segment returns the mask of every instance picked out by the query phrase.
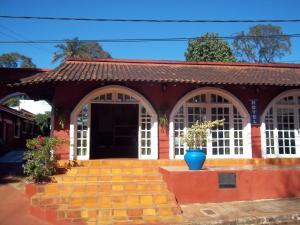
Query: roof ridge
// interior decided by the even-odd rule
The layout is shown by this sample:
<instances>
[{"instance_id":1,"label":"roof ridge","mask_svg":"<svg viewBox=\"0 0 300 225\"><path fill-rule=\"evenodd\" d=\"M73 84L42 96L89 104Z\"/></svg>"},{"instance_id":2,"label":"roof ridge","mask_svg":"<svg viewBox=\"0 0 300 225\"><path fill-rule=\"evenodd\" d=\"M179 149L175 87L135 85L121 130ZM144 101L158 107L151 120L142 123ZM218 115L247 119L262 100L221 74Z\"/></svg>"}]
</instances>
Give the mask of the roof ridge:
<instances>
[{"instance_id":1,"label":"roof ridge","mask_svg":"<svg viewBox=\"0 0 300 225\"><path fill-rule=\"evenodd\" d=\"M300 64L284 63L260 63L238 62L203 62L205 61L197 62L192 62L172 60L157 60L135 59L130 59L114 58L116 59L108 58L110 59L104 58L70 58L65 62L67 63L78 62L86 63L84 62L96 62L117 63L123 63L150 64L156 64L177 65L192 65L223 66L227 66L248 67L252 67L283 68L291 68L300 69Z\"/></svg>"}]
</instances>

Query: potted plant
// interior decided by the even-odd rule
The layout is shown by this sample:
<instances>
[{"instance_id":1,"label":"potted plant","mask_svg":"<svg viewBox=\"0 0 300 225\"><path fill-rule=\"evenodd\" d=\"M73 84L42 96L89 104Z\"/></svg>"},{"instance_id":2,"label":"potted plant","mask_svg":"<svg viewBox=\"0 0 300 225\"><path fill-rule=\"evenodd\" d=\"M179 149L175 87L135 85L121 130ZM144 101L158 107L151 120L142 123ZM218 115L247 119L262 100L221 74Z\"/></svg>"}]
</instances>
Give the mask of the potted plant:
<instances>
[{"instance_id":1,"label":"potted plant","mask_svg":"<svg viewBox=\"0 0 300 225\"><path fill-rule=\"evenodd\" d=\"M190 170L197 170L201 169L204 163L206 158L206 154L202 149L206 144L208 134L208 130L214 127L221 125L223 125L224 121L224 118L223 120L207 121L202 122L196 121L191 127L187 129L186 133L184 135L180 136L181 141L187 145L188 147L184 156L184 158Z\"/></svg>"}]
</instances>

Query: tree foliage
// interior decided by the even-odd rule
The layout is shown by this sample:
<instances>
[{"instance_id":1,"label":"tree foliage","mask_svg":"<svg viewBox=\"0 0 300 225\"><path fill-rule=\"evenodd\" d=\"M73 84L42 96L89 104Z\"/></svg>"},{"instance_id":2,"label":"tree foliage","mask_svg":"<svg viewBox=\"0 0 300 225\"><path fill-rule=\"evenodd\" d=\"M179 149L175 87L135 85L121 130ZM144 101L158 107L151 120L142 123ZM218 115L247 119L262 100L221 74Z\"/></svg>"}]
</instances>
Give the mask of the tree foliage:
<instances>
[{"instance_id":1,"label":"tree foliage","mask_svg":"<svg viewBox=\"0 0 300 225\"><path fill-rule=\"evenodd\" d=\"M266 25L257 25L249 28L248 32L243 31L239 33L233 42L233 46L235 54L241 61L265 63L273 62L277 59L282 58L285 54L290 53L291 48L291 44L289 36L281 36L284 35L280 26Z\"/></svg>"},{"instance_id":2,"label":"tree foliage","mask_svg":"<svg viewBox=\"0 0 300 225\"><path fill-rule=\"evenodd\" d=\"M14 98L10 98L6 100L6 101L2 104L7 106L10 107L16 107L20 105L20 98L16 97L12 97Z\"/></svg>"},{"instance_id":3,"label":"tree foliage","mask_svg":"<svg viewBox=\"0 0 300 225\"><path fill-rule=\"evenodd\" d=\"M40 114L40 113L36 115L35 115L34 119L36 124L39 128L40 129L40 133L43 135L47 135L49 133L50 129L50 116L51 118L50 112L45 112L44 114Z\"/></svg>"},{"instance_id":4,"label":"tree foliage","mask_svg":"<svg viewBox=\"0 0 300 225\"><path fill-rule=\"evenodd\" d=\"M55 46L58 50L54 53L52 61L53 63L59 61L64 62L69 58L111 58L111 56L108 52L104 51L100 44L97 42L82 42L77 38L73 38L75 39L69 39L65 40L65 43L61 44L59 44Z\"/></svg>"},{"instance_id":5,"label":"tree foliage","mask_svg":"<svg viewBox=\"0 0 300 225\"><path fill-rule=\"evenodd\" d=\"M232 62L236 61L236 60L230 47L226 41L222 40L219 39L219 35L216 33L206 33L206 34L198 38L199 39L189 41L187 49L186 53L185 51L185 56L187 61L199 61L220 62Z\"/></svg>"},{"instance_id":6,"label":"tree foliage","mask_svg":"<svg viewBox=\"0 0 300 225\"><path fill-rule=\"evenodd\" d=\"M10 53L5 53L1 55L0 56L0 67L11 68L36 68L36 65L33 63L31 58L16 52L12 52Z\"/></svg>"}]
</instances>

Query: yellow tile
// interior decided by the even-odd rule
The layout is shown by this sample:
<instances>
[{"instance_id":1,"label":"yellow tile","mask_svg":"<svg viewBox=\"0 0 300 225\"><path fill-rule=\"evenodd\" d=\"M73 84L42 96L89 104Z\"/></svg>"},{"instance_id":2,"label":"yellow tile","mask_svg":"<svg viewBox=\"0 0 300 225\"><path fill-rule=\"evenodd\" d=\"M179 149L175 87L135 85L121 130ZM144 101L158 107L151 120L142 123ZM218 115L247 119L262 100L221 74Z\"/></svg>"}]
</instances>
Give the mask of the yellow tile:
<instances>
[{"instance_id":1,"label":"yellow tile","mask_svg":"<svg viewBox=\"0 0 300 225\"><path fill-rule=\"evenodd\" d=\"M97 216L97 211L95 210L89 210L88 213L88 217L91 218L96 218Z\"/></svg>"},{"instance_id":2,"label":"yellow tile","mask_svg":"<svg viewBox=\"0 0 300 225\"><path fill-rule=\"evenodd\" d=\"M85 177L76 177L75 180L76 178L76 182L85 182L85 180L86 182Z\"/></svg>"},{"instance_id":3,"label":"yellow tile","mask_svg":"<svg viewBox=\"0 0 300 225\"><path fill-rule=\"evenodd\" d=\"M84 206L89 207L96 207L97 203L97 199L95 198L86 198L84 204Z\"/></svg>"},{"instance_id":4,"label":"yellow tile","mask_svg":"<svg viewBox=\"0 0 300 225\"><path fill-rule=\"evenodd\" d=\"M98 169L90 169L89 171L89 175L93 176L94 175L95 176L100 175L100 170Z\"/></svg>"},{"instance_id":5,"label":"yellow tile","mask_svg":"<svg viewBox=\"0 0 300 225\"><path fill-rule=\"evenodd\" d=\"M143 174L143 168L133 168L132 173L135 174Z\"/></svg>"},{"instance_id":6,"label":"yellow tile","mask_svg":"<svg viewBox=\"0 0 300 225\"><path fill-rule=\"evenodd\" d=\"M111 173L111 169L100 169L100 174L103 175L110 175Z\"/></svg>"},{"instance_id":7,"label":"yellow tile","mask_svg":"<svg viewBox=\"0 0 300 225\"><path fill-rule=\"evenodd\" d=\"M65 177L64 176L63 181L67 183L74 182L75 178L73 177Z\"/></svg>"},{"instance_id":8,"label":"yellow tile","mask_svg":"<svg viewBox=\"0 0 300 225\"><path fill-rule=\"evenodd\" d=\"M124 190L127 191L135 191L137 188L136 184L125 184L124 186Z\"/></svg>"},{"instance_id":9,"label":"yellow tile","mask_svg":"<svg viewBox=\"0 0 300 225\"><path fill-rule=\"evenodd\" d=\"M112 174L121 174L122 173L122 169L116 168L112 168Z\"/></svg>"},{"instance_id":10,"label":"yellow tile","mask_svg":"<svg viewBox=\"0 0 300 225\"><path fill-rule=\"evenodd\" d=\"M109 192L113 189L112 188L111 184L105 183L103 184L101 184L99 188L99 191L104 192Z\"/></svg>"},{"instance_id":11,"label":"yellow tile","mask_svg":"<svg viewBox=\"0 0 300 225\"><path fill-rule=\"evenodd\" d=\"M148 206L153 204L153 197L149 195L150 196L141 196L140 199L141 204L145 206Z\"/></svg>"},{"instance_id":12,"label":"yellow tile","mask_svg":"<svg viewBox=\"0 0 300 225\"><path fill-rule=\"evenodd\" d=\"M96 185L87 185L86 187L86 191L89 192L93 192L97 191L98 186Z\"/></svg>"},{"instance_id":13,"label":"yellow tile","mask_svg":"<svg viewBox=\"0 0 300 225\"><path fill-rule=\"evenodd\" d=\"M139 205L140 201L139 203L139 196L127 196L127 205L131 207L131 206L135 206Z\"/></svg>"},{"instance_id":14,"label":"yellow tile","mask_svg":"<svg viewBox=\"0 0 300 225\"><path fill-rule=\"evenodd\" d=\"M57 185L47 185L46 188L46 192L53 193L54 192L58 192L58 188Z\"/></svg>"},{"instance_id":15,"label":"yellow tile","mask_svg":"<svg viewBox=\"0 0 300 225\"><path fill-rule=\"evenodd\" d=\"M112 176L111 179L113 181L122 181L122 176L120 175L114 175L116 176Z\"/></svg>"},{"instance_id":16,"label":"yellow tile","mask_svg":"<svg viewBox=\"0 0 300 225\"><path fill-rule=\"evenodd\" d=\"M151 208L147 209L143 209L143 215L146 216L155 216L156 214L156 210Z\"/></svg>"},{"instance_id":17,"label":"yellow tile","mask_svg":"<svg viewBox=\"0 0 300 225\"><path fill-rule=\"evenodd\" d=\"M101 217L102 219L107 218L111 218L112 216L112 211L113 213L112 209L102 209L98 211L98 217Z\"/></svg>"},{"instance_id":18,"label":"yellow tile","mask_svg":"<svg viewBox=\"0 0 300 225\"><path fill-rule=\"evenodd\" d=\"M157 204L163 204L168 202L168 198L165 196L154 196L154 202Z\"/></svg>"},{"instance_id":19,"label":"yellow tile","mask_svg":"<svg viewBox=\"0 0 300 225\"><path fill-rule=\"evenodd\" d=\"M97 177L93 176L89 176L91 177L87 177L87 181L90 182L97 182Z\"/></svg>"},{"instance_id":20,"label":"yellow tile","mask_svg":"<svg viewBox=\"0 0 300 225\"><path fill-rule=\"evenodd\" d=\"M83 201L82 198L73 198L71 199L69 204L72 206L78 206L78 207L82 205Z\"/></svg>"},{"instance_id":21,"label":"yellow tile","mask_svg":"<svg viewBox=\"0 0 300 225\"><path fill-rule=\"evenodd\" d=\"M170 216L174 215L174 214L171 208L159 208L159 215L162 216Z\"/></svg>"},{"instance_id":22,"label":"yellow tile","mask_svg":"<svg viewBox=\"0 0 300 225\"><path fill-rule=\"evenodd\" d=\"M124 185L112 185L112 191L123 191L124 189Z\"/></svg>"},{"instance_id":23,"label":"yellow tile","mask_svg":"<svg viewBox=\"0 0 300 225\"><path fill-rule=\"evenodd\" d=\"M122 209L114 209L113 214L114 217L127 217L127 211Z\"/></svg>"},{"instance_id":24,"label":"yellow tile","mask_svg":"<svg viewBox=\"0 0 300 225\"><path fill-rule=\"evenodd\" d=\"M84 209L82 209L81 213L81 217L84 218L88 218L88 211Z\"/></svg>"}]
</instances>

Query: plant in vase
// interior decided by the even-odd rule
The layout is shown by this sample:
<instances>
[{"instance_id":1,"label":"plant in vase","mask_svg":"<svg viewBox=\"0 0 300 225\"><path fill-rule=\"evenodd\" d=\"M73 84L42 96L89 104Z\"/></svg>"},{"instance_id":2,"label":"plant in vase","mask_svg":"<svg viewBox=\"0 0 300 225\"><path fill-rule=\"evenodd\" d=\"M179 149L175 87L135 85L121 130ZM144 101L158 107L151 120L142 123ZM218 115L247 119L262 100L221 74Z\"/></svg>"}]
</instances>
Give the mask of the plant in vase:
<instances>
[{"instance_id":1,"label":"plant in vase","mask_svg":"<svg viewBox=\"0 0 300 225\"><path fill-rule=\"evenodd\" d=\"M202 150L203 146L206 146L207 138L209 130L210 129L224 124L224 119L222 120L206 121L199 123L199 121L196 121L191 127L187 129L186 133L180 136L180 138L181 142L185 143L188 147L184 156L184 158L190 170L197 170L201 169L204 163L206 158L206 154Z\"/></svg>"},{"instance_id":2,"label":"plant in vase","mask_svg":"<svg viewBox=\"0 0 300 225\"><path fill-rule=\"evenodd\" d=\"M47 137L37 136L39 137L27 140L26 145L29 150L25 153L24 158L26 161L23 166L24 172L29 178L29 180L36 182L48 181L50 176L55 173L56 162L56 158L54 152L55 148L62 144L66 143L66 140L60 138L54 137Z\"/></svg>"}]
</instances>

